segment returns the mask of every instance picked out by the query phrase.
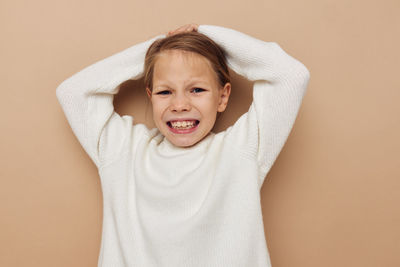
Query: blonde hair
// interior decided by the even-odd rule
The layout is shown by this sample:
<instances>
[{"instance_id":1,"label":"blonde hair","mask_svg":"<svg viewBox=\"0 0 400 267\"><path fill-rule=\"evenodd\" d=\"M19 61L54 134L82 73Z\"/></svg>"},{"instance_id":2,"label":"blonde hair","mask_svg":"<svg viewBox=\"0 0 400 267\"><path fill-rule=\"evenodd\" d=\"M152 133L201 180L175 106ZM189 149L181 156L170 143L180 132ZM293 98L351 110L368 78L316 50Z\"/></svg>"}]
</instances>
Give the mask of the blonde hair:
<instances>
[{"instance_id":1,"label":"blonde hair","mask_svg":"<svg viewBox=\"0 0 400 267\"><path fill-rule=\"evenodd\" d=\"M226 83L230 82L230 76L228 67L226 61L225 51L212 40L203 34L196 32L183 32L185 33L180 33L156 40L148 49L145 56L144 71L144 80L145 86L151 90L153 89L153 78L154 66L158 55L162 52L168 50L181 50L189 52L193 52L203 56L209 61L216 75L219 84L223 87Z\"/></svg>"}]
</instances>

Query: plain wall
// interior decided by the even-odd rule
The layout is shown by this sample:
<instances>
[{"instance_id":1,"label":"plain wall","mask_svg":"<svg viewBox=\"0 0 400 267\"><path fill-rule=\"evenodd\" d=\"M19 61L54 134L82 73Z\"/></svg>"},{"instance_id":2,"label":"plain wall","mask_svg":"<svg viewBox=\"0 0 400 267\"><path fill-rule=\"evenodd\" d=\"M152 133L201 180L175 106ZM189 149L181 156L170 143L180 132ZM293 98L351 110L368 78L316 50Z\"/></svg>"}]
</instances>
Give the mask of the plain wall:
<instances>
[{"instance_id":1,"label":"plain wall","mask_svg":"<svg viewBox=\"0 0 400 267\"><path fill-rule=\"evenodd\" d=\"M0 266L80 267L96 266L100 247L102 220L102 194L97 170L73 134L56 98L55 89L64 80L83 68L137 43L191 22L229 27L263 40L277 42L285 51L305 64L311 73L310 83L293 129L284 147L268 175L261 191L266 239L274 267L327 267L348 266L355 267L400 267L400 140L400 81L399 76L400 48L400 4L399 0L369 1L354 0L342 1L325 0L235 1L123 1L75 0L53 1L47 0L27 1L1 0L0 5L1 58L0 137ZM141 82L126 82L115 99L115 108L121 114L131 114L139 121L153 126ZM216 131L223 130L246 111L251 101L251 83L234 76L232 99L229 107L216 125Z\"/></svg>"}]
</instances>

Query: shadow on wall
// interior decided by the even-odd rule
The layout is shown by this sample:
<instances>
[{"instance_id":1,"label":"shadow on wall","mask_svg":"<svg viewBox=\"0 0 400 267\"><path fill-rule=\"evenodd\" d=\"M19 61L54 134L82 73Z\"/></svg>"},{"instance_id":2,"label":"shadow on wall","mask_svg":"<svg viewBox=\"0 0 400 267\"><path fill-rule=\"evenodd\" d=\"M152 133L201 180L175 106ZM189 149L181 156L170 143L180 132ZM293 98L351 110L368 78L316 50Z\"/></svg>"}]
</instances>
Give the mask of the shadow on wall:
<instances>
[{"instance_id":1,"label":"shadow on wall","mask_svg":"<svg viewBox=\"0 0 400 267\"><path fill-rule=\"evenodd\" d=\"M120 116L127 115L134 116L134 124L143 123L150 129L155 127L152 117L152 112L151 103L147 96L145 91L143 78L136 80L128 80L121 84L119 93L114 98L114 104L115 110ZM239 75L230 69L231 77L232 89L228 105L225 111L220 114L213 129L213 132L217 133L222 131L234 124L241 115L248 111L249 108L252 101L253 82Z\"/></svg>"}]
</instances>

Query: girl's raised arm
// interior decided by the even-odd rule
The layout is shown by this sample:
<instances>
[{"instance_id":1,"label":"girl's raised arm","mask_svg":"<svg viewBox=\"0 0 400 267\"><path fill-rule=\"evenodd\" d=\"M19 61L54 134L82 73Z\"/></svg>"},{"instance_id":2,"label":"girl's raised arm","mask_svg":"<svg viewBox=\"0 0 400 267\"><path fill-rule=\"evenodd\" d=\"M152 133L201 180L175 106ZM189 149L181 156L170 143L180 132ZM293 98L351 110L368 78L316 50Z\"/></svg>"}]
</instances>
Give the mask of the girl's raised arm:
<instances>
[{"instance_id":1,"label":"girl's raised arm","mask_svg":"<svg viewBox=\"0 0 400 267\"><path fill-rule=\"evenodd\" d=\"M143 73L145 54L148 48L156 39L164 37L166 35L159 35L147 41L135 45L104 59L97 62L85 68L64 81L56 88L56 96L74 133L82 146L98 168L103 164L114 159L123 149L124 142L131 134L133 130L132 117L127 115L121 117L114 110L113 101L114 95L118 93L120 84L127 80L139 78Z\"/></svg>"},{"instance_id":2,"label":"girl's raised arm","mask_svg":"<svg viewBox=\"0 0 400 267\"><path fill-rule=\"evenodd\" d=\"M292 128L308 84L310 76L308 69L299 61L289 55L275 42L266 42L237 31L219 26L205 25L200 25L197 31L208 36L224 49L227 54L227 62L229 67L239 74L254 82L253 93L253 101L247 113L243 114L233 126L229 127L226 131L227 138L243 155L247 155L257 160L261 173L259 183L261 187L265 177L283 147Z\"/></svg>"}]
</instances>

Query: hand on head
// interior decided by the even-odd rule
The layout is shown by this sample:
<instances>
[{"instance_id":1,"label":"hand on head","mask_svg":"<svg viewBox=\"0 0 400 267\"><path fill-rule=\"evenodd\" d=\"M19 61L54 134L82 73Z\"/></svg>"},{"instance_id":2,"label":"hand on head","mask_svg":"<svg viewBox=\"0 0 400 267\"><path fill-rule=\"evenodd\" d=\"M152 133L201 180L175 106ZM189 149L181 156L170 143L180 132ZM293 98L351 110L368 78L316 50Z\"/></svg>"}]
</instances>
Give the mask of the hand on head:
<instances>
[{"instance_id":1,"label":"hand on head","mask_svg":"<svg viewBox=\"0 0 400 267\"><path fill-rule=\"evenodd\" d=\"M187 32L197 31L199 25L194 23L190 24L187 24L180 27L174 30L169 31L167 35L167 37L178 33Z\"/></svg>"}]
</instances>

